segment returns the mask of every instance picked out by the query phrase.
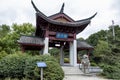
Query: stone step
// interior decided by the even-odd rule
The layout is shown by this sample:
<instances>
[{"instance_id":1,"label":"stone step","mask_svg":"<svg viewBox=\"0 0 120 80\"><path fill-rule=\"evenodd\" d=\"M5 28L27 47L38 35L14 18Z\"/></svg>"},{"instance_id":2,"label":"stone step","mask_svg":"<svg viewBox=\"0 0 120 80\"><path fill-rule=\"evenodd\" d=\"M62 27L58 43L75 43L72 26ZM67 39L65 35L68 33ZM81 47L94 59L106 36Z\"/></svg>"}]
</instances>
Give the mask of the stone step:
<instances>
[{"instance_id":1,"label":"stone step","mask_svg":"<svg viewBox=\"0 0 120 80\"><path fill-rule=\"evenodd\" d=\"M79 68L77 65L76 67L70 66L62 66L63 72L64 70L65 75L80 75L84 74Z\"/></svg>"},{"instance_id":2,"label":"stone step","mask_svg":"<svg viewBox=\"0 0 120 80\"><path fill-rule=\"evenodd\" d=\"M90 73L83 73L83 71L81 71L81 69L79 69L79 66L73 67L73 66L62 66L62 68L65 74L65 76L79 76L79 75L82 75L82 76L95 76L98 75L101 72L102 69L99 68L99 67L92 67L92 66L90 68L89 71L90 71ZM100 70L99 69L100 69ZM99 71L98 70L99 70Z\"/></svg>"}]
</instances>

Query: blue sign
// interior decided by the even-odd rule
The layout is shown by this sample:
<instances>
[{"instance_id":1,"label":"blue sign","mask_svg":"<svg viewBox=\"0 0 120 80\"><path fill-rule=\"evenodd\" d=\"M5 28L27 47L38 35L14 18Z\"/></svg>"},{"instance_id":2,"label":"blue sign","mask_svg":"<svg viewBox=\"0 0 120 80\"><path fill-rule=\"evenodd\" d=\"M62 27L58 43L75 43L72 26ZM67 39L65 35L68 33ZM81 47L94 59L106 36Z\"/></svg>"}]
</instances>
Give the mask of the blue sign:
<instances>
[{"instance_id":1,"label":"blue sign","mask_svg":"<svg viewBox=\"0 0 120 80\"><path fill-rule=\"evenodd\" d=\"M56 38L64 39L68 38L68 34L64 33L57 33L56 36Z\"/></svg>"},{"instance_id":2,"label":"blue sign","mask_svg":"<svg viewBox=\"0 0 120 80\"><path fill-rule=\"evenodd\" d=\"M40 68L48 67L47 66L45 62L44 62L37 62L37 66Z\"/></svg>"}]
</instances>

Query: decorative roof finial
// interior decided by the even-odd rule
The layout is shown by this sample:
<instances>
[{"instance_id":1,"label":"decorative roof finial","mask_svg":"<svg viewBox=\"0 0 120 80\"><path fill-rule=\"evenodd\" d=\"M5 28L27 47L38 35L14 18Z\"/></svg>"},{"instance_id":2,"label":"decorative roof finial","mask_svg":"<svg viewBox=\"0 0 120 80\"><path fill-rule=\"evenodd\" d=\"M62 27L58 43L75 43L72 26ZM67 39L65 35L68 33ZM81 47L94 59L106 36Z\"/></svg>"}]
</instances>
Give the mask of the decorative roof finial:
<instances>
[{"instance_id":1,"label":"decorative roof finial","mask_svg":"<svg viewBox=\"0 0 120 80\"><path fill-rule=\"evenodd\" d=\"M64 9L64 4L65 6L64 2L61 8L60 13L63 13Z\"/></svg>"}]
</instances>

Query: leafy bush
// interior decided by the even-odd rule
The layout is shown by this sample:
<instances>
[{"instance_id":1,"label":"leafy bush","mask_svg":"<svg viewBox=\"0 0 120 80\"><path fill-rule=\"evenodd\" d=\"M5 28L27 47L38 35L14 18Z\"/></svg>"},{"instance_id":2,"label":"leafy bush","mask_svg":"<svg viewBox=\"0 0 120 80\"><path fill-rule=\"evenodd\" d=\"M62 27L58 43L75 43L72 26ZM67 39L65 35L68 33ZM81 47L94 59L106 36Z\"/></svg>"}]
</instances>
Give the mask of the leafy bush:
<instances>
[{"instance_id":1,"label":"leafy bush","mask_svg":"<svg viewBox=\"0 0 120 80\"><path fill-rule=\"evenodd\" d=\"M6 56L7 56L7 53L5 51L1 51L0 54L0 59L1 59Z\"/></svg>"},{"instance_id":2,"label":"leafy bush","mask_svg":"<svg viewBox=\"0 0 120 80\"><path fill-rule=\"evenodd\" d=\"M28 55L23 54L20 52L19 52L15 54L11 54L1 59L0 64L0 77L3 78L8 77L15 78L16 77L17 78L21 78L25 76L23 74L25 66L25 62L28 56Z\"/></svg>"},{"instance_id":3,"label":"leafy bush","mask_svg":"<svg viewBox=\"0 0 120 80\"><path fill-rule=\"evenodd\" d=\"M21 79L17 78L13 78L7 77L9 78L5 78L4 80L29 80L31 79L23 78ZM2 80L3 80L3 79L2 79Z\"/></svg>"},{"instance_id":4,"label":"leafy bush","mask_svg":"<svg viewBox=\"0 0 120 80\"><path fill-rule=\"evenodd\" d=\"M58 63L58 61L54 59L54 57L46 55L36 56L32 56L25 54L23 54L19 52L15 54L11 54L5 57L0 60L0 79L5 80L30 80L28 79L32 80L41 79L39 78L40 76L40 71L36 64L38 61L42 61L46 62L47 66L48 67L44 69L44 80L62 80L64 77L64 73L62 69Z\"/></svg>"},{"instance_id":5,"label":"leafy bush","mask_svg":"<svg viewBox=\"0 0 120 80\"><path fill-rule=\"evenodd\" d=\"M92 66L96 66L98 65L94 62L91 62L90 65Z\"/></svg>"},{"instance_id":6,"label":"leafy bush","mask_svg":"<svg viewBox=\"0 0 120 80\"><path fill-rule=\"evenodd\" d=\"M103 71L102 75L103 75L110 79L120 79L120 74L119 76L120 72L120 69L118 67L109 65L107 65L103 67Z\"/></svg>"},{"instance_id":7,"label":"leafy bush","mask_svg":"<svg viewBox=\"0 0 120 80\"><path fill-rule=\"evenodd\" d=\"M64 62L67 63L69 63L69 61L70 63L69 58L64 58Z\"/></svg>"},{"instance_id":8,"label":"leafy bush","mask_svg":"<svg viewBox=\"0 0 120 80\"><path fill-rule=\"evenodd\" d=\"M46 62L49 67L48 67L44 70L44 74L45 80L63 80L64 76L63 70L59 67L60 65L59 64L52 61L46 61Z\"/></svg>"},{"instance_id":9,"label":"leafy bush","mask_svg":"<svg viewBox=\"0 0 120 80\"><path fill-rule=\"evenodd\" d=\"M62 69L58 63L57 60L56 60L51 56L45 55L41 55L43 56L38 56L32 57L28 59L27 59L26 63L26 67L25 68L24 73L26 77L31 79L34 80L41 78L40 77L40 69L36 66L36 62L41 61L42 61L46 62L47 66L48 67L44 69L44 74L43 75L45 80L62 80L64 77L64 73Z\"/></svg>"}]
</instances>

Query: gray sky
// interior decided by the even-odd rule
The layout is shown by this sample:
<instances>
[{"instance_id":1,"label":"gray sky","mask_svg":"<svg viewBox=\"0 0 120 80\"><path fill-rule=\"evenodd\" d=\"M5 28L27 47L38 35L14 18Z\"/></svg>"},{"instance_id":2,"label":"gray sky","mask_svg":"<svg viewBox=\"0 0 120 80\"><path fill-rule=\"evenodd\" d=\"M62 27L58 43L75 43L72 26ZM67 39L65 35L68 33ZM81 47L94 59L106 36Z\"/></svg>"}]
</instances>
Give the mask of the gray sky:
<instances>
[{"instance_id":1,"label":"gray sky","mask_svg":"<svg viewBox=\"0 0 120 80\"><path fill-rule=\"evenodd\" d=\"M86 38L91 34L92 34L100 30L104 29L104 30L108 29L108 27L113 23L110 21L114 20L115 24L120 24L120 5L119 7L120 0L33 0L36 5L42 12L48 16L49 16L58 12L59 12L63 2L65 3L64 13L65 13L69 16L75 20L78 20L90 17L91 16L96 12L98 12L98 13L95 18L93 18L91 23L84 31L77 35L77 37L81 37ZM31 0L0 0L0 26L1 24L5 24L12 25L14 23L20 24L28 22L33 24L34 26L35 24L35 12L31 4Z\"/></svg>"}]
</instances>

